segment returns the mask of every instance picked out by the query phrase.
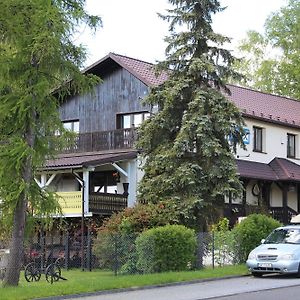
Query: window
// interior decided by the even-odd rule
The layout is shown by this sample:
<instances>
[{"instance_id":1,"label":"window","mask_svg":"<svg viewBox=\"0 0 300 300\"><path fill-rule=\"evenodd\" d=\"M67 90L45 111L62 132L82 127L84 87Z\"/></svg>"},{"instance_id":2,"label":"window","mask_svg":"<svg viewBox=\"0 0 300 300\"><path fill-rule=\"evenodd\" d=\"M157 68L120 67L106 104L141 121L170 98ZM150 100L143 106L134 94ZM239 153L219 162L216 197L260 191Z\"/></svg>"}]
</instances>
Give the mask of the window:
<instances>
[{"instance_id":1,"label":"window","mask_svg":"<svg viewBox=\"0 0 300 300\"><path fill-rule=\"evenodd\" d=\"M259 152L263 152L263 128L257 127L253 127L254 134L254 138L253 151Z\"/></svg>"},{"instance_id":2,"label":"window","mask_svg":"<svg viewBox=\"0 0 300 300\"><path fill-rule=\"evenodd\" d=\"M121 114L117 115L117 128L119 129L135 127L139 127L141 123L145 120L150 117L150 113L148 112L138 112L140 113L125 114Z\"/></svg>"},{"instance_id":3,"label":"window","mask_svg":"<svg viewBox=\"0 0 300 300\"><path fill-rule=\"evenodd\" d=\"M79 120L75 120L71 121L64 121L63 124L64 128L67 130L77 133L79 133Z\"/></svg>"},{"instance_id":4,"label":"window","mask_svg":"<svg viewBox=\"0 0 300 300\"><path fill-rule=\"evenodd\" d=\"M293 134L289 134L288 132L287 137L287 157L291 158L295 158L296 156L296 136Z\"/></svg>"}]
</instances>

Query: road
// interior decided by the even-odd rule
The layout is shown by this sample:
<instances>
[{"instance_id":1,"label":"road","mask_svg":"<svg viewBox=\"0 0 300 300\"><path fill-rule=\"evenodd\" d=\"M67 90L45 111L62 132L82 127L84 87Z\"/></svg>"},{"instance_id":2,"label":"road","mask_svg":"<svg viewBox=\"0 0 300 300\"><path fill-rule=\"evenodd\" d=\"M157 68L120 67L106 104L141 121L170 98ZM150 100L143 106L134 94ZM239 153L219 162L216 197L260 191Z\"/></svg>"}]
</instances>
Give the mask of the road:
<instances>
[{"instance_id":1,"label":"road","mask_svg":"<svg viewBox=\"0 0 300 300\"><path fill-rule=\"evenodd\" d=\"M299 299L294 296L300 293L300 279L293 277L273 275L260 278L254 278L250 276L194 283L174 285L161 287L156 287L141 289L127 291L115 293L100 293L96 295L71 297L65 297L68 299L101 300L192 300L209 299L232 300L236 300L240 299L247 300L262 299L266 300L270 299L274 300L281 299L291 299L292 295L294 299Z\"/></svg>"}]
</instances>

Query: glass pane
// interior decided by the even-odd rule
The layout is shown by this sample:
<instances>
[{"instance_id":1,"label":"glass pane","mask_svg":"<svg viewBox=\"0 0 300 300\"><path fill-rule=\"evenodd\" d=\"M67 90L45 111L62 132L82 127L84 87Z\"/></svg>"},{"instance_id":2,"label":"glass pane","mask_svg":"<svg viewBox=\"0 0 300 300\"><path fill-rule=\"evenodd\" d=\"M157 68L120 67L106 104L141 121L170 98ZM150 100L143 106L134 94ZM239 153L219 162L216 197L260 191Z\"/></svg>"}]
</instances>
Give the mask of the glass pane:
<instances>
[{"instance_id":1,"label":"glass pane","mask_svg":"<svg viewBox=\"0 0 300 300\"><path fill-rule=\"evenodd\" d=\"M124 115L123 118L123 122L122 126L123 124L122 128L129 128L131 127L130 116L131 115Z\"/></svg>"},{"instance_id":2,"label":"glass pane","mask_svg":"<svg viewBox=\"0 0 300 300\"><path fill-rule=\"evenodd\" d=\"M63 125L65 129L71 131L72 129L72 122L64 122Z\"/></svg>"},{"instance_id":3,"label":"glass pane","mask_svg":"<svg viewBox=\"0 0 300 300\"><path fill-rule=\"evenodd\" d=\"M134 114L134 119L133 121L134 127L138 127L142 122L143 120L142 116L143 118L143 114Z\"/></svg>"},{"instance_id":4,"label":"glass pane","mask_svg":"<svg viewBox=\"0 0 300 300\"><path fill-rule=\"evenodd\" d=\"M79 133L79 121L74 121L73 124L73 131L77 133Z\"/></svg>"},{"instance_id":5,"label":"glass pane","mask_svg":"<svg viewBox=\"0 0 300 300\"><path fill-rule=\"evenodd\" d=\"M288 134L288 142L287 146L288 147L287 149L289 158L290 157L295 157L295 136L291 134Z\"/></svg>"}]
</instances>

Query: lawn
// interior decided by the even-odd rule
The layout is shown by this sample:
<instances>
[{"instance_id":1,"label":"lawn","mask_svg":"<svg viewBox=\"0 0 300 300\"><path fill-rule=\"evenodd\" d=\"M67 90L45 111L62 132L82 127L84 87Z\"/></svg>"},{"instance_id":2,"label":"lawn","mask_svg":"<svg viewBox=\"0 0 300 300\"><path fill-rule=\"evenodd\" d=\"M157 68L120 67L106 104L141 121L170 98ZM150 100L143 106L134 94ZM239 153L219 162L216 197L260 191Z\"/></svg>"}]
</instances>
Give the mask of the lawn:
<instances>
[{"instance_id":1,"label":"lawn","mask_svg":"<svg viewBox=\"0 0 300 300\"><path fill-rule=\"evenodd\" d=\"M105 271L100 271L96 270L91 272L87 271L83 272L80 270L71 270L67 271L63 270L62 275L68 279L67 281L60 281L50 284L46 281L43 274L39 282L28 283L25 280L22 272L21 277L20 286L13 288L2 288L0 292L1 294L1 300L20 300L40 298L60 295L75 294L123 288L137 287L184 281L222 277L234 275L242 275L247 274L247 268L243 265L239 265L237 266L229 266L212 269L213 268L208 268L196 271L180 272L172 272L155 274L139 275L124 275L114 276L113 272Z\"/></svg>"}]
</instances>

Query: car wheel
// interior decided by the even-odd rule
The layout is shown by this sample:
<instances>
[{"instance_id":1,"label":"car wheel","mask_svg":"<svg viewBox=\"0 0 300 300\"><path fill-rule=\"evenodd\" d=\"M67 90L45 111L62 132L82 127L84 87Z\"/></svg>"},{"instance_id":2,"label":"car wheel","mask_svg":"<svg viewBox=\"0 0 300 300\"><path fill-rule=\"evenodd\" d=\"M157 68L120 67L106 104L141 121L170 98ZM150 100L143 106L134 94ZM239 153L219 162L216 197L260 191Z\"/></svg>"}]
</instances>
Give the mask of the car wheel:
<instances>
[{"instance_id":1,"label":"car wheel","mask_svg":"<svg viewBox=\"0 0 300 300\"><path fill-rule=\"evenodd\" d=\"M263 273L257 272L252 272L252 275L255 277L262 277L263 275Z\"/></svg>"},{"instance_id":2,"label":"car wheel","mask_svg":"<svg viewBox=\"0 0 300 300\"><path fill-rule=\"evenodd\" d=\"M299 278L300 278L300 264L299 262L298 268L298 272L296 273L296 277Z\"/></svg>"}]
</instances>

